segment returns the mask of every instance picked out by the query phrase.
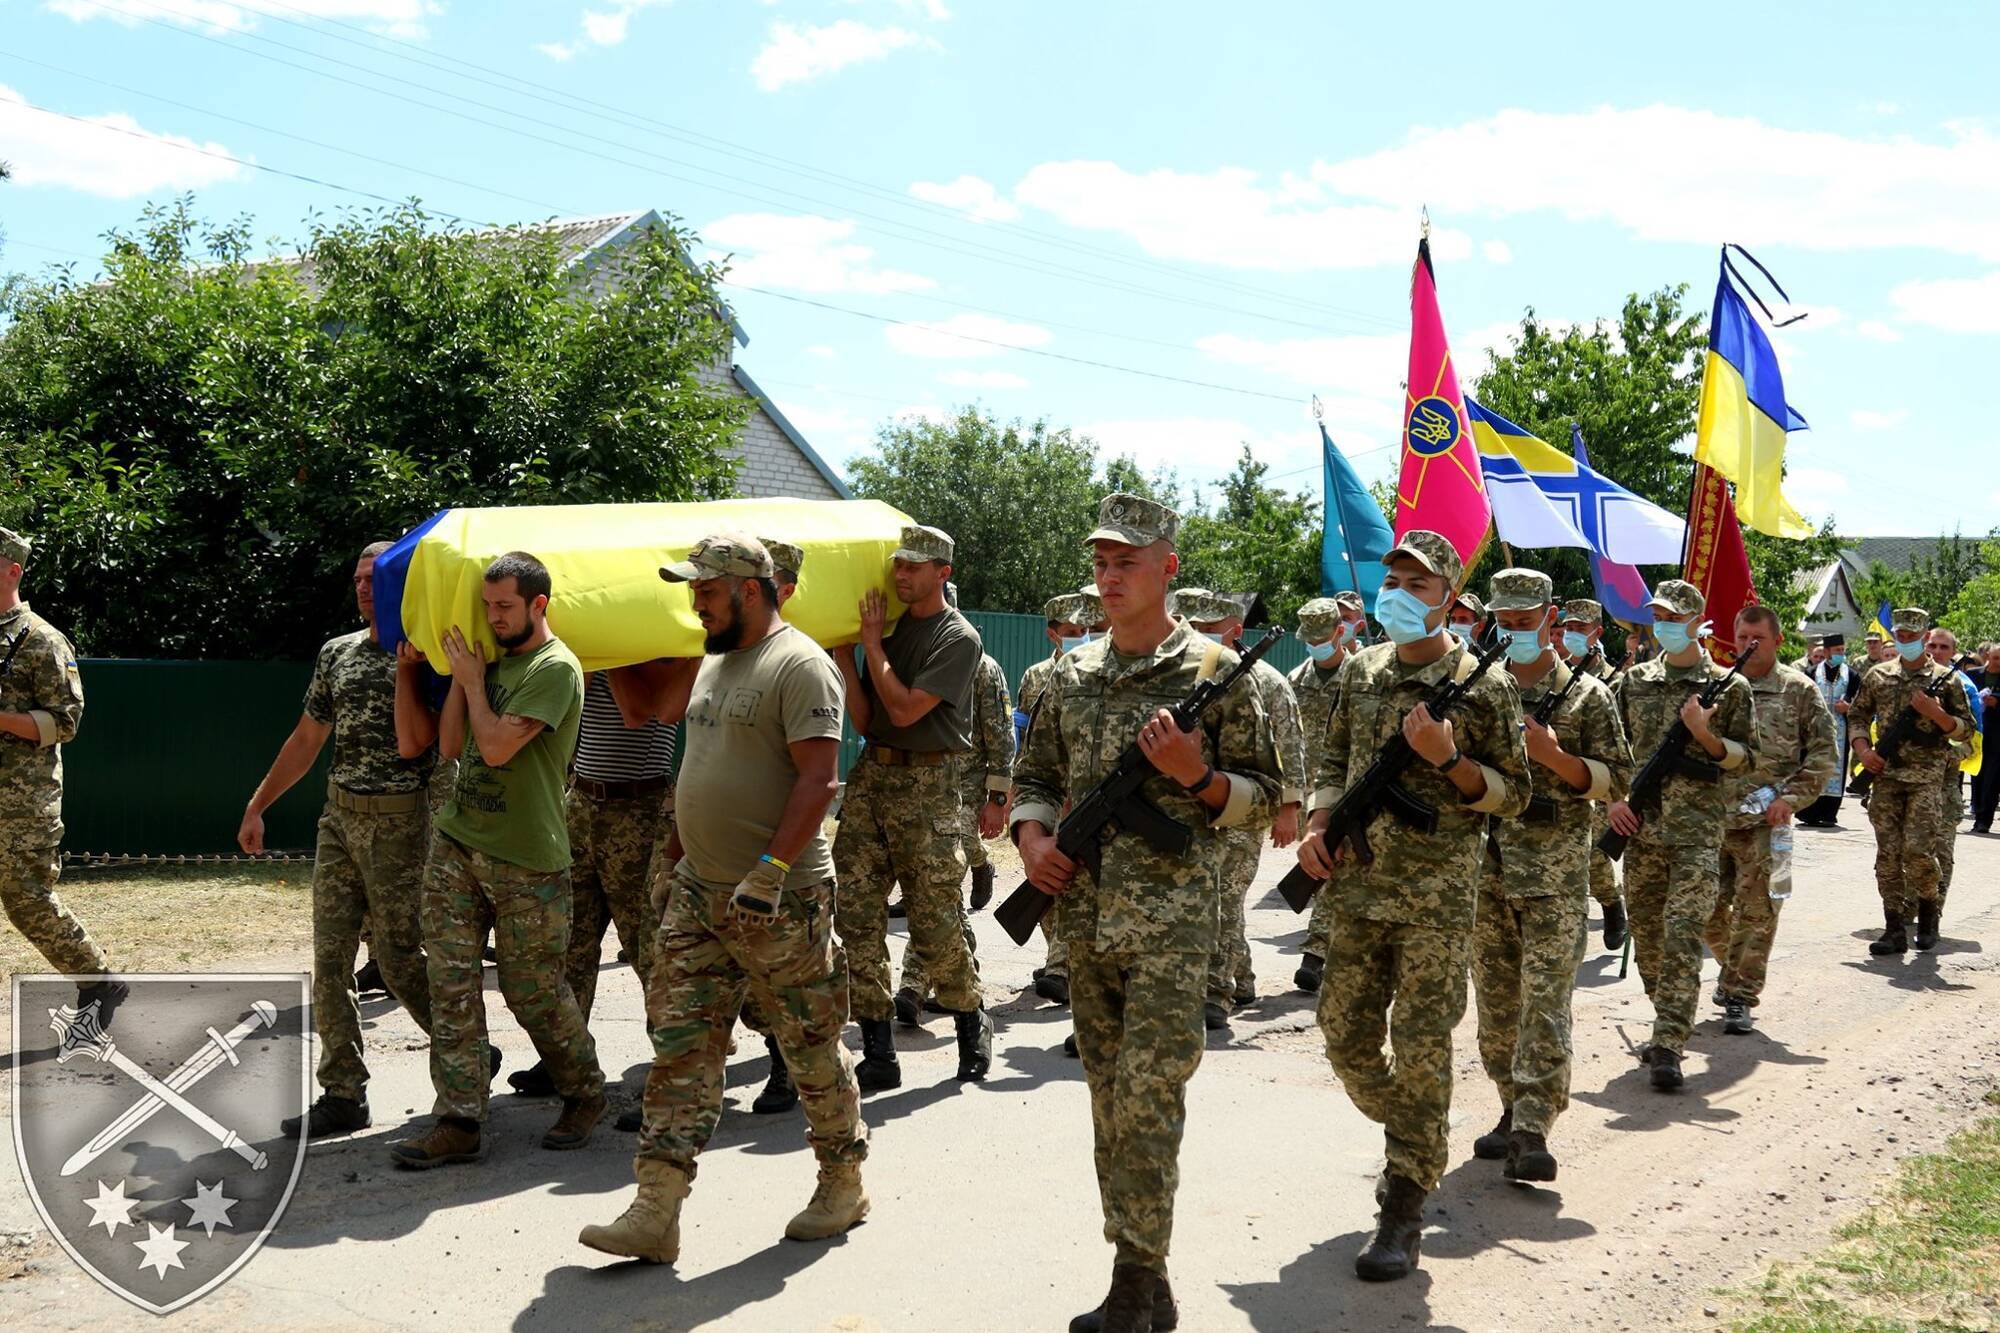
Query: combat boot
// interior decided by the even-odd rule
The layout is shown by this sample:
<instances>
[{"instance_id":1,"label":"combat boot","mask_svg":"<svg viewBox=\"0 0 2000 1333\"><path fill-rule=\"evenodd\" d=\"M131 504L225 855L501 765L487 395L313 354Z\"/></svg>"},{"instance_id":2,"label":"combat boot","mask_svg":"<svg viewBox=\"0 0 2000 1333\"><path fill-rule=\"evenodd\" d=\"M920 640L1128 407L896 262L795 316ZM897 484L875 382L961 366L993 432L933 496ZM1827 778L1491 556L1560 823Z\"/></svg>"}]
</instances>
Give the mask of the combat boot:
<instances>
[{"instance_id":1,"label":"combat boot","mask_svg":"<svg viewBox=\"0 0 2000 1333\"><path fill-rule=\"evenodd\" d=\"M1413 1181L1400 1175L1390 1175L1378 1218L1378 1229L1373 1239L1354 1261L1355 1273L1363 1280L1376 1282L1397 1280L1408 1276L1418 1265L1422 1227L1422 1213L1426 1192Z\"/></svg>"},{"instance_id":2,"label":"combat boot","mask_svg":"<svg viewBox=\"0 0 2000 1333\"><path fill-rule=\"evenodd\" d=\"M281 1131L285 1138L298 1139L302 1128L314 1139L355 1132L369 1127L373 1123L366 1099L352 1099L326 1093L316 1100L305 1115L286 1118L281 1121Z\"/></svg>"},{"instance_id":3,"label":"combat boot","mask_svg":"<svg viewBox=\"0 0 2000 1333\"><path fill-rule=\"evenodd\" d=\"M972 885L970 896L970 910L975 913L985 908L993 897L995 886L995 873L992 865L988 863L973 868L971 873Z\"/></svg>"},{"instance_id":4,"label":"combat boot","mask_svg":"<svg viewBox=\"0 0 2000 1333\"><path fill-rule=\"evenodd\" d=\"M1057 1005L1067 1006L1071 997L1067 978L1060 974L1044 972L1034 982L1033 990L1037 996Z\"/></svg>"},{"instance_id":5,"label":"combat boot","mask_svg":"<svg viewBox=\"0 0 2000 1333\"><path fill-rule=\"evenodd\" d=\"M1301 954L1301 963L1294 976L1295 984L1300 991L1311 994L1319 991L1324 969L1324 960L1319 956L1309 952Z\"/></svg>"},{"instance_id":6,"label":"combat boot","mask_svg":"<svg viewBox=\"0 0 2000 1333\"><path fill-rule=\"evenodd\" d=\"M620 1113L614 1122L614 1128L619 1132L636 1134L643 1128L644 1122L643 1106L634 1106Z\"/></svg>"},{"instance_id":7,"label":"combat boot","mask_svg":"<svg viewBox=\"0 0 2000 1333\"><path fill-rule=\"evenodd\" d=\"M771 1066L767 1083L752 1104L752 1112L758 1114L774 1114L789 1111L798 1104L798 1095L775 1037L767 1034L765 1042Z\"/></svg>"},{"instance_id":8,"label":"combat boot","mask_svg":"<svg viewBox=\"0 0 2000 1333\"><path fill-rule=\"evenodd\" d=\"M889 919L905 919L907 912L907 904L905 899L900 898L896 901L889 904L886 909L886 914Z\"/></svg>"},{"instance_id":9,"label":"combat boot","mask_svg":"<svg viewBox=\"0 0 2000 1333\"><path fill-rule=\"evenodd\" d=\"M129 986L124 982L106 977L95 982L79 987L77 1008L80 1012L94 1002L97 1006L97 1020L99 1028L108 1031L115 1011L129 995Z\"/></svg>"},{"instance_id":10,"label":"combat boot","mask_svg":"<svg viewBox=\"0 0 2000 1333\"><path fill-rule=\"evenodd\" d=\"M1544 1134L1515 1129L1510 1133L1503 1175L1508 1180L1530 1182L1553 1181L1557 1175L1557 1161L1548 1150Z\"/></svg>"},{"instance_id":11,"label":"combat boot","mask_svg":"<svg viewBox=\"0 0 2000 1333\"><path fill-rule=\"evenodd\" d=\"M1905 919L1900 912L1885 911L1885 930L1880 937L1869 945L1869 952L1875 956L1890 956L1903 954L1909 947Z\"/></svg>"},{"instance_id":12,"label":"combat boot","mask_svg":"<svg viewBox=\"0 0 2000 1333\"><path fill-rule=\"evenodd\" d=\"M1484 1160L1501 1160L1508 1157L1512 1124L1512 1112L1510 1108L1504 1108L1493 1130L1476 1138L1473 1147L1475 1157Z\"/></svg>"},{"instance_id":13,"label":"combat boot","mask_svg":"<svg viewBox=\"0 0 2000 1333\"><path fill-rule=\"evenodd\" d=\"M1156 1294L1164 1277L1139 1264L1114 1264L1111 1286L1105 1300L1093 1310L1073 1318L1069 1325L1070 1333L1144 1333L1153 1328L1173 1328L1175 1324L1162 1325L1155 1323L1157 1312Z\"/></svg>"},{"instance_id":14,"label":"combat boot","mask_svg":"<svg viewBox=\"0 0 2000 1333\"><path fill-rule=\"evenodd\" d=\"M441 1165L476 1162L485 1154L480 1124L473 1119L442 1115L429 1132L419 1138L391 1145L390 1153L393 1164L408 1169L430 1169Z\"/></svg>"},{"instance_id":15,"label":"combat boot","mask_svg":"<svg viewBox=\"0 0 2000 1333\"><path fill-rule=\"evenodd\" d=\"M818 1182L814 1193L806 1208L787 1222L785 1238L797 1241L812 1241L828 1239L841 1234L864 1220L870 1209L870 1202L861 1182L859 1165L823 1165L819 1167Z\"/></svg>"},{"instance_id":16,"label":"combat boot","mask_svg":"<svg viewBox=\"0 0 2000 1333\"><path fill-rule=\"evenodd\" d=\"M1650 1070L1650 1081L1653 1088L1660 1091L1672 1091L1681 1087L1683 1083L1680 1054L1658 1045L1648 1047L1647 1060Z\"/></svg>"},{"instance_id":17,"label":"combat boot","mask_svg":"<svg viewBox=\"0 0 2000 1333\"><path fill-rule=\"evenodd\" d=\"M587 1143L592 1132L607 1110L608 1100L601 1090L583 1097L564 1097L562 1113L541 1139L541 1148L548 1150L563 1151L581 1148Z\"/></svg>"},{"instance_id":18,"label":"combat boot","mask_svg":"<svg viewBox=\"0 0 2000 1333\"><path fill-rule=\"evenodd\" d=\"M388 994L388 988L382 975L378 961L372 957L354 975L355 990L358 997L377 993Z\"/></svg>"},{"instance_id":19,"label":"combat boot","mask_svg":"<svg viewBox=\"0 0 2000 1333\"><path fill-rule=\"evenodd\" d=\"M1913 945L1917 951L1929 951L1937 945L1941 911L1941 903L1936 901L1918 903L1918 918Z\"/></svg>"},{"instance_id":20,"label":"combat boot","mask_svg":"<svg viewBox=\"0 0 2000 1333\"><path fill-rule=\"evenodd\" d=\"M1748 1004L1743 1000L1732 998L1725 1003L1724 1033L1735 1035L1747 1034L1753 1031L1754 1023Z\"/></svg>"},{"instance_id":21,"label":"combat boot","mask_svg":"<svg viewBox=\"0 0 2000 1333\"><path fill-rule=\"evenodd\" d=\"M953 1014L959 1057L957 1076L958 1081L983 1081L991 1069L993 1026L990 1015L982 1008Z\"/></svg>"},{"instance_id":22,"label":"combat boot","mask_svg":"<svg viewBox=\"0 0 2000 1333\"><path fill-rule=\"evenodd\" d=\"M907 986L898 990L894 995L892 1003L897 1022L906 1027L915 1028L920 1026L923 1003L922 998L915 989Z\"/></svg>"},{"instance_id":23,"label":"combat boot","mask_svg":"<svg viewBox=\"0 0 2000 1333\"><path fill-rule=\"evenodd\" d=\"M864 1057L854 1068L858 1088L864 1092L889 1090L899 1087L902 1080L891 1025L888 1020L859 1019Z\"/></svg>"},{"instance_id":24,"label":"combat boot","mask_svg":"<svg viewBox=\"0 0 2000 1333\"><path fill-rule=\"evenodd\" d=\"M509 1074L508 1081L516 1093L524 1096L547 1097L556 1095L557 1089L545 1063L538 1060L533 1066Z\"/></svg>"},{"instance_id":25,"label":"combat boot","mask_svg":"<svg viewBox=\"0 0 2000 1333\"><path fill-rule=\"evenodd\" d=\"M1081 1058L1074 1030L1066 1036L1063 1045L1063 1051L1066 1058Z\"/></svg>"},{"instance_id":26,"label":"combat boot","mask_svg":"<svg viewBox=\"0 0 2000 1333\"><path fill-rule=\"evenodd\" d=\"M633 1163L639 1184L637 1196L618 1219L609 1225L586 1225L579 1234L579 1243L605 1253L657 1263L671 1263L677 1260L680 1246L680 1215L682 1204L690 1192L691 1180L685 1172L668 1164L642 1158Z\"/></svg>"},{"instance_id":27,"label":"combat boot","mask_svg":"<svg viewBox=\"0 0 2000 1333\"><path fill-rule=\"evenodd\" d=\"M1626 907L1622 897L1603 907L1602 940L1605 950L1609 951L1622 949L1628 929L1628 920Z\"/></svg>"},{"instance_id":28,"label":"combat boot","mask_svg":"<svg viewBox=\"0 0 2000 1333\"><path fill-rule=\"evenodd\" d=\"M1178 1311L1167 1273L1155 1272L1150 1324L1144 1325L1157 1333L1165 1333L1178 1328ZM1072 1333L1099 1333L1108 1326L1105 1321L1108 1298L1093 1310L1073 1318L1068 1327Z\"/></svg>"},{"instance_id":29,"label":"combat boot","mask_svg":"<svg viewBox=\"0 0 2000 1333\"><path fill-rule=\"evenodd\" d=\"M1218 1001L1210 1000L1204 1003L1203 1010L1204 1028L1209 1031L1227 1030L1229 1026L1228 1010Z\"/></svg>"}]
</instances>

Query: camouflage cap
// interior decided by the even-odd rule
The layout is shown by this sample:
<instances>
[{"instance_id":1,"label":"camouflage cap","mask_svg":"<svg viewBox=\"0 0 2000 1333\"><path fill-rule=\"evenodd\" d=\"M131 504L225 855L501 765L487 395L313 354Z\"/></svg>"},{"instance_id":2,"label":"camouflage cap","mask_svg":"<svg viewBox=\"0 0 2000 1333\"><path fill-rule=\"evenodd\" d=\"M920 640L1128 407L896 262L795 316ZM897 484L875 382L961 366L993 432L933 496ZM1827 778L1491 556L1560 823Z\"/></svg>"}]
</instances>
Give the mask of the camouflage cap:
<instances>
[{"instance_id":1,"label":"camouflage cap","mask_svg":"<svg viewBox=\"0 0 2000 1333\"><path fill-rule=\"evenodd\" d=\"M0 527L0 560L23 564L27 561L32 544L30 539L4 527Z\"/></svg>"},{"instance_id":2,"label":"camouflage cap","mask_svg":"<svg viewBox=\"0 0 2000 1333\"><path fill-rule=\"evenodd\" d=\"M1243 609L1235 602L1205 588L1191 587L1176 590L1171 597L1171 609L1173 614L1196 623L1212 623L1243 618Z\"/></svg>"},{"instance_id":3,"label":"camouflage cap","mask_svg":"<svg viewBox=\"0 0 2000 1333\"><path fill-rule=\"evenodd\" d=\"M1484 621L1487 617L1487 604L1475 594L1468 590L1459 594L1454 600L1454 607L1463 607L1472 612L1476 620Z\"/></svg>"},{"instance_id":4,"label":"camouflage cap","mask_svg":"<svg viewBox=\"0 0 2000 1333\"><path fill-rule=\"evenodd\" d=\"M1394 547L1381 558L1385 568L1400 556L1414 560L1432 573L1440 576L1455 587L1463 573L1462 561L1452 544L1440 534L1426 530L1411 530L1402 536Z\"/></svg>"},{"instance_id":5,"label":"camouflage cap","mask_svg":"<svg viewBox=\"0 0 2000 1333\"><path fill-rule=\"evenodd\" d=\"M1602 625L1604 617L1602 604L1595 600L1587 598L1575 598L1563 603L1562 620L1566 622L1579 622L1594 625Z\"/></svg>"},{"instance_id":6,"label":"camouflage cap","mask_svg":"<svg viewBox=\"0 0 2000 1333\"><path fill-rule=\"evenodd\" d=\"M1333 636L1342 620L1340 603L1333 598L1314 598L1303 604L1298 611L1299 635L1309 641L1321 642Z\"/></svg>"},{"instance_id":7,"label":"camouflage cap","mask_svg":"<svg viewBox=\"0 0 2000 1333\"><path fill-rule=\"evenodd\" d=\"M760 536L759 540L770 556L775 572L788 576L788 581L795 582L802 568L804 552L797 545Z\"/></svg>"},{"instance_id":8,"label":"camouflage cap","mask_svg":"<svg viewBox=\"0 0 2000 1333\"><path fill-rule=\"evenodd\" d=\"M1340 608L1365 613L1366 603L1359 591L1348 590L1337 593L1333 599Z\"/></svg>"},{"instance_id":9,"label":"camouflage cap","mask_svg":"<svg viewBox=\"0 0 2000 1333\"><path fill-rule=\"evenodd\" d=\"M953 563L955 548L953 539L940 529L925 525L906 525L901 530L899 547L892 553L891 558L915 562Z\"/></svg>"},{"instance_id":10,"label":"camouflage cap","mask_svg":"<svg viewBox=\"0 0 2000 1333\"><path fill-rule=\"evenodd\" d=\"M1929 630L1932 626L1932 617L1926 609L1918 607L1906 607L1893 610L1890 628L1894 631L1908 631L1921 632Z\"/></svg>"},{"instance_id":11,"label":"camouflage cap","mask_svg":"<svg viewBox=\"0 0 2000 1333\"><path fill-rule=\"evenodd\" d=\"M1087 628L1095 628L1103 625L1107 619L1101 595L1092 588L1073 595L1077 598L1077 618L1072 622Z\"/></svg>"},{"instance_id":12,"label":"camouflage cap","mask_svg":"<svg viewBox=\"0 0 2000 1333\"><path fill-rule=\"evenodd\" d=\"M1495 612L1504 611L1540 610L1550 605L1553 599L1553 585L1549 575L1537 570L1515 567L1496 572L1490 580L1491 608Z\"/></svg>"},{"instance_id":13,"label":"camouflage cap","mask_svg":"<svg viewBox=\"0 0 2000 1333\"><path fill-rule=\"evenodd\" d=\"M673 582L687 582L726 577L773 577L773 563L768 550L756 538L740 533L721 533L702 538L690 552L687 560L663 566L659 570L661 579Z\"/></svg>"},{"instance_id":14,"label":"camouflage cap","mask_svg":"<svg viewBox=\"0 0 2000 1333\"><path fill-rule=\"evenodd\" d=\"M1882 633L1879 629L1869 629L1864 636L1864 642L1873 643L1880 643L1884 641L1884 637Z\"/></svg>"},{"instance_id":15,"label":"camouflage cap","mask_svg":"<svg viewBox=\"0 0 2000 1333\"><path fill-rule=\"evenodd\" d=\"M1127 493L1114 493L1101 500L1097 527L1085 539L1085 545L1101 540L1108 540L1139 547L1148 546L1160 541L1173 542L1176 538L1180 519L1176 512L1157 502Z\"/></svg>"},{"instance_id":16,"label":"camouflage cap","mask_svg":"<svg viewBox=\"0 0 2000 1333\"><path fill-rule=\"evenodd\" d=\"M1701 590L1689 582L1678 579L1669 579L1661 582L1646 603L1648 607L1662 609L1671 615L1681 617L1698 615L1705 610L1705 597Z\"/></svg>"},{"instance_id":17,"label":"camouflage cap","mask_svg":"<svg viewBox=\"0 0 2000 1333\"><path fill-rule=\"evenodd\" d=\"M1046 600L1044 607L1044 617L1046 621L1057 623L1078 623L1074 617L1081 599L1081 594L1070 593L1057 595Z\"/></svg>"}]
</instances>

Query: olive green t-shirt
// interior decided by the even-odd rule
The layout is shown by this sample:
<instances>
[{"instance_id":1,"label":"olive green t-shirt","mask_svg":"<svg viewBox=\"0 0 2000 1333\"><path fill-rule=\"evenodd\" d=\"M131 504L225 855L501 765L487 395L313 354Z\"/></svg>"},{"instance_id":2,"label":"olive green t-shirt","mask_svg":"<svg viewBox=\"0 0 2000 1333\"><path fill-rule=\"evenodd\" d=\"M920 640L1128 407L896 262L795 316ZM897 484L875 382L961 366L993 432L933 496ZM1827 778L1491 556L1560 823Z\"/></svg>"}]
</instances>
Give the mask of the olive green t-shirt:
<instances>
[{"instance_id":1,"label":"olive green t-shirt","mask_svg":"<svg viewBox=\"0 0 2000 1333\"><path fill-rule=\"evenodd\" d=\"M797 629L784 625L751 647L704 658L693 686L687 710L685 751L676 787L676 819L684 855L681 865L701 883L720 888L734 887L766 851L799 774L788 749L793 742L841 737L844 690L839 672L823 650ZM789 889L817 884L833 878L832 856L825 834L819 831L793 859L785 884Z\"/></svg>"},{"instance_id":2,"label":"olive green t-shirt","mask_svg":"<svg viewBox=\"0 0 2000 1333\"><path fill-rule=\"evenodd\" d=\"M869 742L907 750L968 752L973 749L972 686L984 652L979 632L956 610L947 606L940 614L921 619L906 611L883 641L883 652L897 679L905 686L937 696L940 702L914 723L904 728L893 724L862 661L862 685L874 708L864 735Z\"/></svg>"},{"instance_id":3,"label":"olive green t-shirt","mask_svg":"<svg viewBox=\"0 0 2000 1333\"><path fill-rule=\"evenodd\" d=\"M546 724L510 761L497 768L485 764L468 726L453 796L436 818L436 828L471 849L531 870L557 872L571 865L565 805L565 779L578 734L583 694L583 674L576 656L554 637L529 654L504 656L486 667L486 695L495 714L528 718Z\"/></svg>"}]
</instances>

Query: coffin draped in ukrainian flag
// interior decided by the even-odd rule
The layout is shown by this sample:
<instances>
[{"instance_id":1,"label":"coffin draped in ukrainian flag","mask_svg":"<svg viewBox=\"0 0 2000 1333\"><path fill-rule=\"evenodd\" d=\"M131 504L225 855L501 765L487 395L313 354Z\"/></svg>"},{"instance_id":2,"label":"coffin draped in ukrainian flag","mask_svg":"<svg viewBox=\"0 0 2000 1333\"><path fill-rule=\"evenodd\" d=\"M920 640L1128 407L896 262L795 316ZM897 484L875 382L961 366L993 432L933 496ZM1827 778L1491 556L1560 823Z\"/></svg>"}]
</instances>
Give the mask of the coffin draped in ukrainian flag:
<instances>
[{"instance_id":1,"label":"coffin draped in ukrainian flag","mask_svg":"<svg viewBox=\"0 0 2000 1333\"><path fill-rule=\"evenodd\" d=\"M729 530L789 542L805 552L798 588L784 608L784 619L825 646L858 639L860 598L871 587L885 592L893 617L903 610L889 581L890 559L908 517L880 501L814 501L795 499L743 499L706 502L447 509L400 538L375 564L372 580L379 642L391 651L407 637L442 671L442 634L455 624L492 659L498 652L480 601L484 570L494 558L514 550L533 554L550 569L553 588L547 616L553 632L570 647L586 670L606 669L662 657L701 656L705 635L692 611L686 585L662 581L659 567L683 559L701 537Z\"/></svg>"}]
</instances>

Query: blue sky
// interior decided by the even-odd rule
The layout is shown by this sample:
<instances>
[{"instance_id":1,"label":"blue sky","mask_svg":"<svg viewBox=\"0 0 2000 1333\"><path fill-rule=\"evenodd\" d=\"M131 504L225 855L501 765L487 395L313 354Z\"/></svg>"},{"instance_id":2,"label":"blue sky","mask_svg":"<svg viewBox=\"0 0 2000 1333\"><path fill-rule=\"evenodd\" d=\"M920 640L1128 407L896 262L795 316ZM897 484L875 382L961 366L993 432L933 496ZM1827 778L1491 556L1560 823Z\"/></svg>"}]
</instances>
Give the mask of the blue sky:
<instances>
[{"instance_id":1,"label":"blue sky","mask_svg":"<svg viewBox=\"0 0 2000 1333\"><path fill-rule=\"evenodd\" d=\"M247 213L281 242L310 212L417 194L432 208L481 223L656 209L677 214L736 265L730 299L752 340L739 359L835 463L864 451L882 420L978 401L1003 416L1046 417L1198 484L1222 474L1245 441L1292 486L1318 487L1311 396L1366 479L1392 472L1418 208L1429 205L1444 313L1462 366L1472 370L1531 304L1547 320L1585 322L1615 313L1625 293L1686 281L1695 309L1709 305L1719 241L1748 244L1812 315L1776 336L1791 398L1815 428L1792 439L1790 498L1852 534L1982 532L2000 521L1993 410L1973 397L2000 342L2000 142L1989 66L2000 12L1977 4L1926 6L1920 20L1883 5L1679 6L1663 19L1603 6L1426 6L1423 30L1389 7L956 0L0 0L0 150L18 176L0 191L1 267L30 269L96 253L100 234L183 189L213 218Z\"/></svg>"}]
</instances>

